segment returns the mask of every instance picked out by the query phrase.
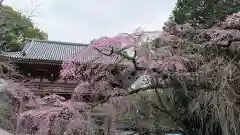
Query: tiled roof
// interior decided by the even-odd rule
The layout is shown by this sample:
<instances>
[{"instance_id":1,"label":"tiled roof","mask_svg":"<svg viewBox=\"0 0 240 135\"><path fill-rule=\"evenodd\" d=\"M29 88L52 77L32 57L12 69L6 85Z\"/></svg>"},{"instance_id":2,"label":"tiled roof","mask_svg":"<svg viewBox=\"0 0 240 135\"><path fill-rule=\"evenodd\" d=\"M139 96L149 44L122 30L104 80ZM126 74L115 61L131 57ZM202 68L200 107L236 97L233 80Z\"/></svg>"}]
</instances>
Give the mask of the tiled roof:
<instances>
[{"instance_id":1,"label":"tiled roof","mask_svg":"<svg viewBox=\"0 0 240 135\"><path fill-rule=\"evenodd\" d=\"M43 61L47 62L50 61L49 64L59 64L63 61L67 60L69 58L74 58L75 56L77 62L82 63L94 61L94 63L99 63L112 64L119 63L119 61L121 61L121 57L117 57L109 56L104 55L95 49L93 46L85 44L71 43L66 42L50 41L37 40L33 40L30 42L26 43L22 51L16 52L3 52L2 55L8 58L12 59L16 59L19 61L24 62L25 60L29 63L38 63ZM130 63L129 61L125 60L121 62L120 63L129 65Z\"/></svg>"},{"instance_id":2,"label":"tiled roof","mask_svg":"<svg viewBox=\"0 0 240 135\"><path fill-rule=\"evenodd\" d=\"M114 57L110 57L102 54L94 48L91 46L89 46L85 48L79 53L75 56L77 62L83 63L88 62L95 61L93 62L102 63L108 63L108 64L113 62L117 59Z\"/></svg>"},{"instance_id":3,"label":"tiled roof","mask_svg":"<svg viewBox=\"0 0 240 135\"><path fill-rule=\"evenodd\" d=\"M11 58L19 59L32 60L37 60L56 61L63 61L72 56L76 54L86 47L87 47L87 44L70 43L66 42L53 41L37 40L33 40L31 41L26 43L22 51L16 52L3 52L2 55Z\"/></svg>"}]
</instances>

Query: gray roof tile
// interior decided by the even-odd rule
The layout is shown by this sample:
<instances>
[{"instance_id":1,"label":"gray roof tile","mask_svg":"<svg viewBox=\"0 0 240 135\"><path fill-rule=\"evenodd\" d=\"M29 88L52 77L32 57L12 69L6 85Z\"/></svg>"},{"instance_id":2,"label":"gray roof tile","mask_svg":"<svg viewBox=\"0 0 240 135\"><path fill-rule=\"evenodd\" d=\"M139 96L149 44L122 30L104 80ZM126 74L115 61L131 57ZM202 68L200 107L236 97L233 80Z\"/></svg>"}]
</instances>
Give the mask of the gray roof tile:
<instances>
[{"instance_id":1,"label":"gray roof tile","mask_svg":"<svg viewBox=\"0 0 240 135\"><path fill-rule=\"evenodd\" d=\"M86 47L87 47L87 44L70 43L66 42L51 41L37 40L32 40L31 42L27 42L22 50L23 51L15 52L3 52L3 55L7 57L19 59L39 60L56 61L63 61L72 56L76 54ZM22 54L25 53L25 55Z\"/></svg>"}]
</instances>

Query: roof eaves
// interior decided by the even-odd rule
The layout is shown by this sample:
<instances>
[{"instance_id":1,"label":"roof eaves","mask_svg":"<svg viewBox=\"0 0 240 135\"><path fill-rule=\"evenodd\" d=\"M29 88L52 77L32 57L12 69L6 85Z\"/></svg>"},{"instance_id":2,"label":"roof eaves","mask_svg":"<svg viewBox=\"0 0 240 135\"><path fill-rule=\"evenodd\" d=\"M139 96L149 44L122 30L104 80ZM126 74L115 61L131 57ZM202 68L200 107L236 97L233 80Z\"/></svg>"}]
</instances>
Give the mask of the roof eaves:
<instances>
[{"instance_id":1,"label":"roof eaves","mask_svg":"<svg viewBox=\"0 0 240 135\"><path fill-rule=\"evenodd\" d=\"M36 39L32 41L36 42L47 43L53 43L65 45L77 46L81 45L79 46L88 46L89 44L78 43L70 42L57 41L45 40L36 40Z\"/></svg>"}]
</instances>

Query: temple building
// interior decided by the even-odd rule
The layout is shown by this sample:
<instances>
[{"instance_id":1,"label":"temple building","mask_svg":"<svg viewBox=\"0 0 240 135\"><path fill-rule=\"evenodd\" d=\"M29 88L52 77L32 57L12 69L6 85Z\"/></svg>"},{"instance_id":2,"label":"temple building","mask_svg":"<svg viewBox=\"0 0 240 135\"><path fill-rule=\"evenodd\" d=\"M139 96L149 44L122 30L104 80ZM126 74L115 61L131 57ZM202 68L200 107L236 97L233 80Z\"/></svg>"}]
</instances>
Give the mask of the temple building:
<instances>
[{"instance_id":1,"label":"temple building","mask_svg":"<svg viewBox=\"0 0 240 135\"><path fill-rule=\"evenodd\" d=\"M35 89L35 93L41 96L50 95L54 93L64 97L69 100L74 89L77 85L77 81L73 81L65 80L61 79L60 73L62 66L61 67L62 62L73 56L77 56L77 62L82 63L88 62L94 60L94 63L113 64L116 62L117 57L111 57L104 55L100 55L100 52L93 48L88 46L88 44L83 44L54 41L33 40L26 43L21 51L15 52L3 52L1 55L5 58L10 60L12 64L16 65L18 72L24 76L24 80L28 80L31 82L27 83L27 87ZM104 131L104 134L109 134L111 125L109 117L103 112L92 112L91 117L103 117L104 124L99 125L95 122L95 118L88 118L94 121L90 123L91 131L88 132L96 131L94 130ZM119 62L119 66L124 66L128 65L132 63L124 59L123 63ZM137 80L137 84L134 84L134 88L139 87L143 84ZM130 53L128 52L131 56L131 50ZM120 134L125 134L124 132Z\"/></svg>"},{"instance_id":2,"label":"temple building","mask_svg":"<svg viewBox=\"0 0 240 135\"><path fill-rule=\"evenodd\" d=\"M61 65L63 61L70 57L75 55L87 46L87 44L69 43L67 42L51 41L33 40L26 43L21 51L15 52L4 52L3 55L5 58L9 58L13 64L17 66L17 71L24 75L25 79L31 80L31 83L28 84L28 87L37 87L36 93L40 95L46 95L54 93L65 97L70 98L71 93L78 83L71 81L62 80L60 76Z\"/></svg>"},{"instance_id":3,"label":"temple building","mask_svg":"<svg viewBox=\"0 0 240 135\"><path fill-rule=\"evenodd\" d=\"M45 95L49 95L53 93L57 94L69 99L71 95L75 87L76 89L77 82L73 81L65 80L61 79L60 74L61 67L62 62L73 56L77 56L77 62L82 63L88 62L90 61L94 61L98 63L108 64L112 64L116 62L117 57L109 57L101 54L95 49L91 47L86 47L89 45L87 44L73 43L56 41L40 40L32 40L25 43L22 50L17 52L2 52L1 55L10 60L12 64L16 66L19 73L24 76L24 80L28 80L32 82L27 83L29 88L35 88L37 94L41 96ZM136 81L133 85L135 87L140 87L144 81L142 81L142 77ZM126 60L120 65L127 65L131 64L131 62ZM126 51L130 56L133 55L131 49Z\"/></svg>"}]
</instances>

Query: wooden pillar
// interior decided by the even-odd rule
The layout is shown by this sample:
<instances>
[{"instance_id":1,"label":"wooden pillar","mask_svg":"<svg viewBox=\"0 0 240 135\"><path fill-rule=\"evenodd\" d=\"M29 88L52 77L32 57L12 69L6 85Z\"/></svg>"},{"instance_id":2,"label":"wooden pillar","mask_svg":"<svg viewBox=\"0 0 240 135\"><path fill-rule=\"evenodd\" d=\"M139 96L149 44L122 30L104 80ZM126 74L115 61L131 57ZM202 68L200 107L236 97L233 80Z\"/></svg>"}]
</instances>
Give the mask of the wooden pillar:
<instances>
[{"instance_id":1,"label":"wooden pillar","mask_svg":"<svg viewBox=\"0 0 240 135\"><path fill-rule=\"evenodd\" d=\"M112 123L111 125L112 121L110 116L107 116L105 119L104 125L105 133L103 134L108 135L112 135L112 130L111 132L112 128Z\"/></svg>"},{"instance_id":2,"label":"wooden pillar","mask_svg":"<svg viewBox=\"0 0 240 135\"><path fill-rule=\"evenodd\" d=\"M43 80L42 76L40 76L40 82L44 81Z\"/></svg>"}]
</instances>

